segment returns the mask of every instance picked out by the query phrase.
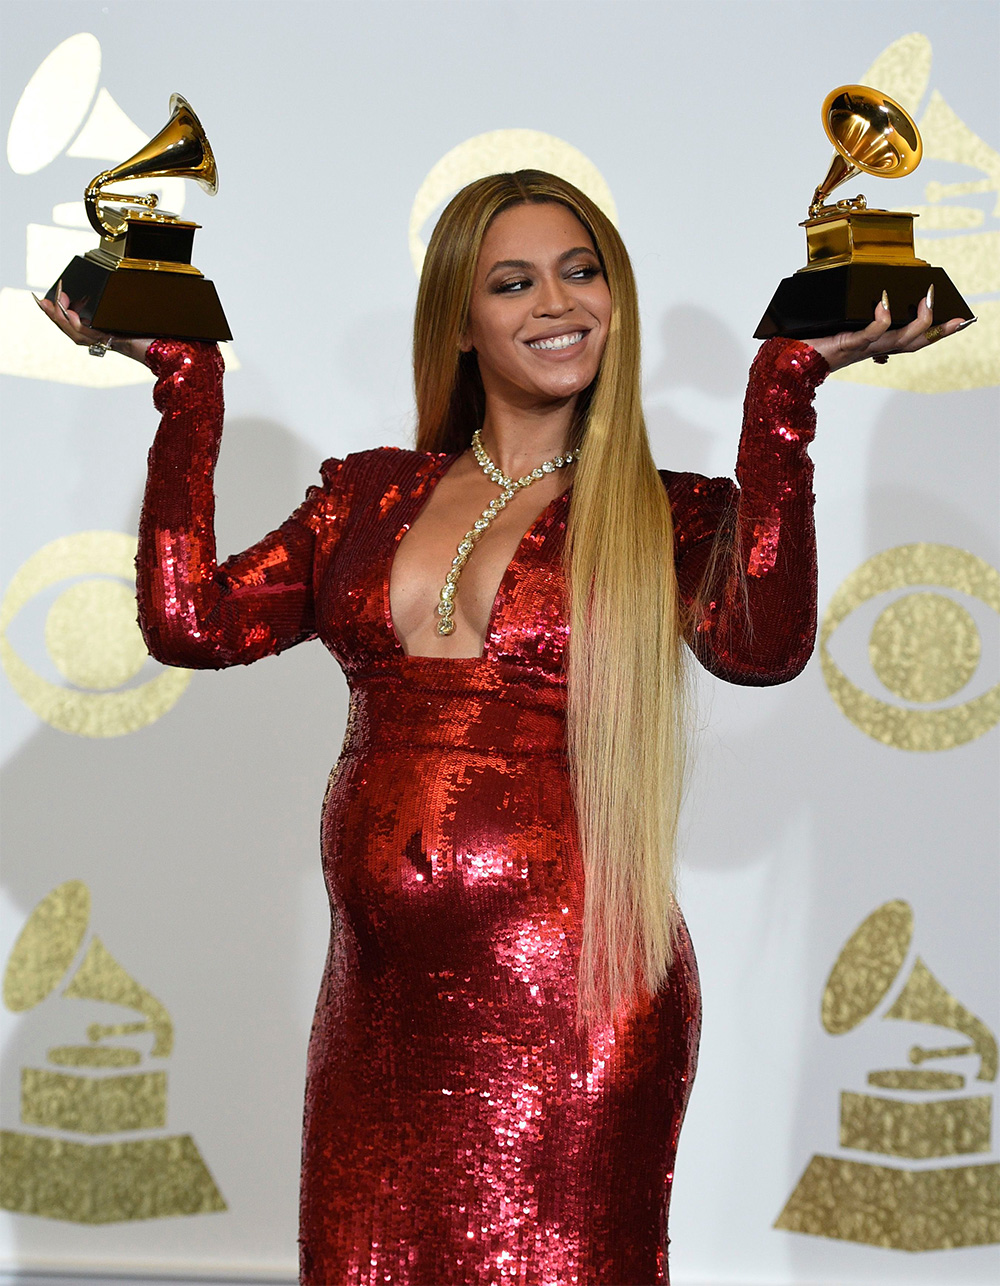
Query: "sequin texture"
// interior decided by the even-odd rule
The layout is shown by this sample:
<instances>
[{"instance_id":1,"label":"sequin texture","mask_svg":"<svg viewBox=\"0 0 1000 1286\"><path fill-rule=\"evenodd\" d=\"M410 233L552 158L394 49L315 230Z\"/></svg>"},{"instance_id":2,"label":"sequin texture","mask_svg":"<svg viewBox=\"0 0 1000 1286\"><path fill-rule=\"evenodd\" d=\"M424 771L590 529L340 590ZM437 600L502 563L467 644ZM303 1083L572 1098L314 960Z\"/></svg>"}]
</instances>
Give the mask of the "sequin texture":
<instances>
[{"instance_id":1,"label":"sequin texture","mask_svg":"<svg viewBox=\"0 0 1000 1286\"><path fill-rule=\"evenodd\" d=\"M677 1139L695 1069L700 1007L695 958L685 934L669 981L657 996L617 1022L582 1033L574 1025L584 883L567 770L565 727L566 606L562 559L570 493L557 497L531 526L500 583L480 659L408 658L393 630L387 585L395 548L454 458L384 448L325 463L321 482L288 521L254 547L217 566L214 546L212 476L222 425L221 363L210 346L158 341L149 349L162 425L152 450L137 565L141 623L151 651L166 663L214 668L256 660L318 634L348 675L351 698L346 738L323 804L322 852L334 926L310 1044L302 1167L301 1280L309 1286L501 1286L633 1286L667 1282L667 1211ZM736 485L689 474L663 473L674 515L678 576L694 652L714 673L758 685L793 677L809 657L815 629L815 563L811 511L812 392L827 366L807 345L770 340L751 373Z\"/></svg>"}]
</instances>

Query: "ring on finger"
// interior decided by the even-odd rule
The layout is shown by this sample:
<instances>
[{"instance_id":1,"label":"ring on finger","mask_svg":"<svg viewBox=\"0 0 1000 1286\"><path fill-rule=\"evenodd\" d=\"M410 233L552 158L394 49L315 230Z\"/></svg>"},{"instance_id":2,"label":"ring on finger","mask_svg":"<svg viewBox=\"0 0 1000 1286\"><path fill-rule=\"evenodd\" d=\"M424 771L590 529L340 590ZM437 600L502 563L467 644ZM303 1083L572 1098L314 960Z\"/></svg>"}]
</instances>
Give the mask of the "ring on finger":
<instances>
[{"instance_id":1,"label":"ring on finger","mask_svg":"<svg viewBox=\"0 0 1000 1286\"><path fill-rule=\"evenodd\" d=\"M939 324L930 327L923 335L928 344L938 341L942 336L944 332L944 326Z\"/></svg>"},{"instance_id":2,"label":"ring on finger","mask_svg":"<svg viewBox=\"0 0 1000 1286\"><path fill-rule=\"evenodd\" d=\"M92 344L88 347L88 351L91 356L102 358L112 347L114 336L109 334L104 340L98 341Z\"/></svg>"}]
</instances>

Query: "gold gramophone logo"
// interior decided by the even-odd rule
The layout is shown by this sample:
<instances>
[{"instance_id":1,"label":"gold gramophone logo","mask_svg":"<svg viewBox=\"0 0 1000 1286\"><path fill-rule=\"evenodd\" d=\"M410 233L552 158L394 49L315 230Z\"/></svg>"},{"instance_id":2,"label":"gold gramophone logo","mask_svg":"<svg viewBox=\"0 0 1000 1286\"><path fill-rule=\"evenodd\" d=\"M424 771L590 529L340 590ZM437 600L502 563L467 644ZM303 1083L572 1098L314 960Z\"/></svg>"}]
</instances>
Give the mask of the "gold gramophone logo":
<instances>
[{"instance_id":1,"label":"gold gramophone logo","mask_svg":"<svg viewBox=\"0 0 1000 1286\"><path fill-rule=\"evenodd\" d=\"M1000 1163L953 1163L952 1159L990 1153L993 1094L974 1091L970 1078L986 1089L998 1076L998 1047L995 1035L936 979L919 955L902 978L913 935L913 912L908 903L896 899L877 908L849 938L829 975L822 998L822 1023L834 1037L849 1032L882 1007L881 1020L921 1024L947 1031L947 1044L932 1037L909 1048L907 1066L870 1070L866 1083L879 1093L842 1091L840 1103L840 1148L867 1157L814 1155L775 1224L776 1228L895 1249L921 1251L1000 1243Z\"/></svg>"},{"instance_id":2,"label":"gold gramophone logo","mask_svg":"<svg viewBox=\"0 0 1000 1286\"><path fill-rule=\"evenodd\" d=\"M0 1209L86 1224L96 1224L220 1211L228 1209L191 1135L167 1135L167 1073L156 1065L169 1056L173 1046L173 1023L164 1005L135 981L93 933L88 937L91 898L85 883L70 880L50 892L33 911L10 954L3 980L3 1000L10 1011L29 1011L52 996L102 1002L137 1012L140 1020L90 1024L87 1043L59 1045L47 1050L47 1066L21 1069L21 1123L30 1129L0 1132ZM101 1141L81 1141L79 1135L104 1136Z\"/></svg>"}]
</instances>

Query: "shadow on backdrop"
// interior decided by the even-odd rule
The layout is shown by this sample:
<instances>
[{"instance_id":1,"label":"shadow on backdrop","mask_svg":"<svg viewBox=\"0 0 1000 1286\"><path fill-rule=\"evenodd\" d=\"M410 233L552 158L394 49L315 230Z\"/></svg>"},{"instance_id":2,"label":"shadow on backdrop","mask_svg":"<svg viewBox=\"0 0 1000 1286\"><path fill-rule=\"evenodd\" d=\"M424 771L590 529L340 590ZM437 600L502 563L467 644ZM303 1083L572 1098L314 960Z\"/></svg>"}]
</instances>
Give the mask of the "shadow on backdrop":
<instances>
[{"instance_id":1,"label":"shadow on backdrop","mask_svg":"<svg viewBox=\"0 0 1000 1286\"><path fill-rule=\"evenodd\" d=\"M346 712L346 688L332 657L315 641L252 667L197 673L177 705L159 721L131 735L94 740L67 735L43 725L3 769L5 893L23 918L49 890L69 879L84 880L92 894L92 925L114 957L172 1014L177 1042L166 1069L169 1134L192 1134L232 1213L268 1208L284 1230L282 1246L255 1242L253 1227L237 1224L236 1260L295 1258L298 1171L306 1042L327 942L328 912L319 863L318 820L326 777L339 752ZM228 423L217 477L219 554L247 546L284 520L318 476L318 459L286 429L268 420L238 418ZM0 1078L3 1128L20 1130L21 1067L44 1067L48 1047L82 1040L88 1023L135 1020L132 1010L54 995L23 1017L4 1051ZM187 1261L219 1257L220 1218L206 1215L128 1225L130 1238L140 1226L151 1254ZM79 1225L21 1215L11 1221L14 1245L51 1259L79 1242ZM113 1223L106 1239L126 1259L138 1257L117 1240ZM100 1228L93 1252L100 1259Z\"/></svg>"}]
</instances>

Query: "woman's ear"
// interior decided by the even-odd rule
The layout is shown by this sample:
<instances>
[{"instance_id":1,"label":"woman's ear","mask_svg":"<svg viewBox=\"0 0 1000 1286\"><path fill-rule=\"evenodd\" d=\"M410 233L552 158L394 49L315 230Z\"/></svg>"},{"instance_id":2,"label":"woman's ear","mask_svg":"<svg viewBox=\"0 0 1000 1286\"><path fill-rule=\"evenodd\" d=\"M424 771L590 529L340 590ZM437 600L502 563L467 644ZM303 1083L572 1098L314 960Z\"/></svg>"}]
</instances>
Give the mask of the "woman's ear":
<instances>
[{"instance_id":1,"label":"woman's ear","mask_svg":"<svg viewBox=\"0 0 1000 1286\"><path fill-rule=\"evenodd\" d=\"M474 352L474 348L471 337L467 329L461 338L459 347L462 353Z\"/></svg>"}]
</instances>

